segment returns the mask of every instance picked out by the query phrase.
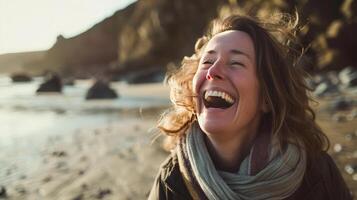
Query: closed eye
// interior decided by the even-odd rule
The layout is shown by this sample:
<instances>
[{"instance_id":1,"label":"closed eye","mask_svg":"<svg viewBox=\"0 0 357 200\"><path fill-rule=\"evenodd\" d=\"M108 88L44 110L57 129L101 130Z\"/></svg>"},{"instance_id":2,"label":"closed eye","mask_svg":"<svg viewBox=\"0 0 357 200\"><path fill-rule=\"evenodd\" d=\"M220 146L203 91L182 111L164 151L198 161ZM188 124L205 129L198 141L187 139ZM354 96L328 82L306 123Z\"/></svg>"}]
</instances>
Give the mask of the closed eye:
<instances>
[{"instance_id":1,"label":"closed eye","mask_svg":"<svg viewBox=\"0 0 357 200\"><path fill-rule=\"evenodd\" d=\"M244 67L244 64L240 62L234 61L233 60L230 64L230 65L235 66L239 66Z\"/></svg>"}]
</instances>

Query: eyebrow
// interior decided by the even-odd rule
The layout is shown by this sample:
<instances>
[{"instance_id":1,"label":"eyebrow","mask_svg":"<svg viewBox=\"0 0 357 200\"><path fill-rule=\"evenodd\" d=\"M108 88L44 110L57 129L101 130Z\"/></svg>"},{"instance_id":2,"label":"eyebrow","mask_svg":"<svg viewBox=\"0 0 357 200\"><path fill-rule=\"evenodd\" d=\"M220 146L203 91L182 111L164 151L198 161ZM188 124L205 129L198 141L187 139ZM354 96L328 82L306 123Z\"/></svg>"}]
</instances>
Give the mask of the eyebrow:
<instances>
[{"instance_id":1,"label":"eyebrow","mask_svg":"<svg viewBox=\"0 0 357 200\"><path fill-rule=\"evenodd\" d=\"M233 54L239 55L243 55L247 57L247 58L251 60L251 57L246 53L242 51L235 49L231 49L229 52ZM214 50L210 50L206 52L209 54L214 54L218 53Z\"/></svg>"}]
</instances>

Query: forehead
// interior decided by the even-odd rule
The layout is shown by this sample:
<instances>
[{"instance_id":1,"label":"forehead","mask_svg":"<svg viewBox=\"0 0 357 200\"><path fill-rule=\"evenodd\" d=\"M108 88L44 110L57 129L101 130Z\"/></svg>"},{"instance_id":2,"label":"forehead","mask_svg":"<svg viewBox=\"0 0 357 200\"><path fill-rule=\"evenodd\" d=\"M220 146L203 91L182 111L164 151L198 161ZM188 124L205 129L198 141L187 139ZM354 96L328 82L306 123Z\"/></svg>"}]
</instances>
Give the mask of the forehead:
<instances>
[{"instance_id":1,"label":"forehead","mask_svg":"<svg viewBox=\"0 0 357 200\"><path fill-rule=\"evenodd\" d=\"M228 30L230 31L225 31L217 34L208 42L205 48L205 52L208 52L213 50L217 52L218 51L226 51L228 52L232 50L237 50L242 52L247 55L251 58L255 58L254 44L250 36L246 33L242 31L232 30Z\"/></svg>"}]
</instances>

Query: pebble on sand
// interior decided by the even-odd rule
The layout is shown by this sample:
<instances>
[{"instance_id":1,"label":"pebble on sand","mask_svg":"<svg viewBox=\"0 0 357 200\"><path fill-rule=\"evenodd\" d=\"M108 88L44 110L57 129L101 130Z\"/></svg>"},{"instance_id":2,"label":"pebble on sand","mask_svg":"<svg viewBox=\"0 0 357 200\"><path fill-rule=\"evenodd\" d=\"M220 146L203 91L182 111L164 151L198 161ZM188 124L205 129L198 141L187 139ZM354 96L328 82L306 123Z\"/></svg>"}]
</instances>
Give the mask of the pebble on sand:
<instances>
[{"instance_id":1,"label":"pebble on sand","mask_svg":"<svg viewBox=\"0 0 357 200\"><path fill-rule=\"evenodd\" d=\"M6 198L7 196L7 192L5 187L4 186L0 186L0 198Z\"/></svg>"},{"instance_id":2,"label":"pebble on sand","mask_svg":"<svg viewBox=\"0 0 357 200\"><path fill-rule=\"evenodd\" d=\"M94 196L98 199L102 199L107 195L111 194L113 192L109 189L99 189L98 193Z\"/></svg>"},{"instance_id":3,"label":"pebble on sand","mask_svg":"<svg viewBox=\"0 0 357 200\"><path fill-rule=\"evenodd\" d=\"M341 152L343 148L341 144L338 143L334 145L333 149L335 153L337 153Z\"/></svg>"},{"instance_id":4,"label":"pebble on sand","mask_svg":"<svg viewBox=\"0 0 357 200\"><path fill-rule=\"evenodd\" d=\"M355 173L357 169L357 165L347 164L345 167L345 171L349 174L351 175Z\"/></svg>"}]
</instances>

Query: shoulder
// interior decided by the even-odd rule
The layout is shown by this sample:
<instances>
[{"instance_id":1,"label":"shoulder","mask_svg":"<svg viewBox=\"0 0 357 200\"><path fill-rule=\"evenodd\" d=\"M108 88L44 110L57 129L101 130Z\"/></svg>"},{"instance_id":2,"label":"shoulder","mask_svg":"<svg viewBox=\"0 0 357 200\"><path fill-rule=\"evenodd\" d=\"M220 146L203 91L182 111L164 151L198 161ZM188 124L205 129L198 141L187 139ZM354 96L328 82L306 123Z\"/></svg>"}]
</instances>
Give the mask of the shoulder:
<instances>
[{"instance_id":1,"label":"shoulder","mask_svg":"<svg viewBox=\"0 0 357 200\"><path fill-rule=\"evenodd\" d=\"M348 200L352 199L348 188L341 175L339 170L330 155L325 152L321 152L319 155L313 158L309 159L304 177L302 184L298 190L294 195L297 199L335 199Z\"/></svg>"},{"instance_id":2,"label":"shoulder","mask_svg":"<svg viewBox=\"0 0 357 200\"><path fill-rule=\"evenodd\" d=\"M171 153L166 159L160 166L160 170L159 172L161 179L163 182L167 182L171 180L169 179L172 179L174 174L176 174L178 171L179 173L178 159L176 153Z\"/></svg>"},{"instance_id":3,"label":"shoulder","mask_svg":"<svg viewBox=\"0 0 357 200\"><path fill-rule=\"evenodd\" d=\"M346 185L340 172L334 161L331 157L330 155L325 152L323 152L314 160L310 161L310 166L308 166L311 173L307 175L309 175L312 173L316 174L317 173L320 177L320 181L323 181L327 187L328 186L335 187L336 183L341 185L346 186ZM329 189L331 188L326 188Z\"/></svg>"},{"instance_id":4,"label":"shoulder","mask_svg":"<svg viewBox=\"0 0 357 200\"><path fill-rule=\"evenodd\" d=\"M189 194L187 190L181 175L179 168L177 155L175 153L171 153L165 161L161 165L153 186L150 193L149 198L150 200L153 199L190 199L190 196L186 196Z\"/></svg>"},{"instance_id":5,"label":"shoulder","mask_svg":"<svg viewBox=\"0 0 357 200\"><path fill-rule=\"evenodd\" d=\"M347 186L339 170L334 161L329 154L328 154L324 152L321 156L321 165L320 169L317 168L316 170L320 170L322 178L322 180L326 188L327 194L334 199L342 199L340 200L350 199L352 200L352 197L350 191Z\"/></svg>"}]
</instances>

